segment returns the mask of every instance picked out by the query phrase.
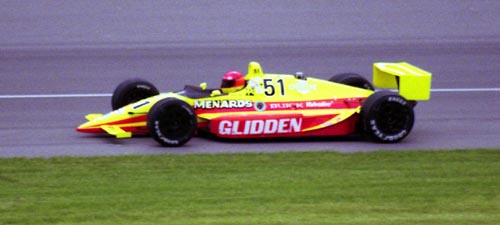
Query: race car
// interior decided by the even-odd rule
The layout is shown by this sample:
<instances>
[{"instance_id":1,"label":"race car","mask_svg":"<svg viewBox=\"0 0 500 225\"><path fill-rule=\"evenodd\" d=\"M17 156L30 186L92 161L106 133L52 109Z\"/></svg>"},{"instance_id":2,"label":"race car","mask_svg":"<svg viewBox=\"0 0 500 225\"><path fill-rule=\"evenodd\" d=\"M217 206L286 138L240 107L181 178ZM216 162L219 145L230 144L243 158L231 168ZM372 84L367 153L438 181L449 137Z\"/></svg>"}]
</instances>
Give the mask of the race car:
<instances>
[{"instance_id":1,"label":"race car","mask_svg":"<svg viewBox=\"0 0 500 225\"><path fill-rule=\"evenodd\" d=\"M411 132L415 118L413 109L417 101L429 100L432 74L406 62L388 63L373 63L373 85L359 74L345 73L335 75L328 80L309 77L299 72L295 74L269 74L263 72L258 62L249 62L248 73L244 75L236 71L231 71L225 74L220 88L208 89L206 82L196 86L186 85L181 91L160 93L154 85L147 81L139 78L126 80L117 86L112 96L112 111L106 114L87 114L87 121L77 128L78 132L99 133L106 133L119 138L128 138L138 134L149 134L163 146L182 146L194 136L202 132L213 134L218 137L235 139L338 136L362 134L377 142L392 143L401 141ZM374 90L374 86L390 90Z\"/></svg>"}]
</instances>

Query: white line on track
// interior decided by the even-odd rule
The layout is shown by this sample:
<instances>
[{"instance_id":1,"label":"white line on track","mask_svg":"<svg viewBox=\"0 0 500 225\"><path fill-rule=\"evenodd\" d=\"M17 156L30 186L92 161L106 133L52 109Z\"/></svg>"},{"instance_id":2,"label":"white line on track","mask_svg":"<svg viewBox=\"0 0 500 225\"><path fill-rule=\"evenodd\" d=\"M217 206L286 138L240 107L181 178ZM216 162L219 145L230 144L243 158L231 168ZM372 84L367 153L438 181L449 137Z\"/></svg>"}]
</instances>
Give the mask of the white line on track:
<instances>
[{"instance_id":1,"label":"white line on track","mask_svg":"<svg viewBox=\"0 0 500 225\"><path fill-rule=\"evenodd\" d=\"M495 92L500 91L500 88L450 88L446 89L432 89L431 92Z\"/></svg>"},{"instance_id":2,"label":"white line on track","mask_svg":"<svg viewBox=\"0 0 500 225\"><path fill-rule=\"evenodd\" d=\"M0 95L0 99L19 99L40 98L81 98L104 97L111 97L113 94L103 93L101 94L95 93L91 94L38 94L16 95ZM500 92L500 88L440 88L438 89L432 89L431 92Z\"/></svg>"}]
</instances>

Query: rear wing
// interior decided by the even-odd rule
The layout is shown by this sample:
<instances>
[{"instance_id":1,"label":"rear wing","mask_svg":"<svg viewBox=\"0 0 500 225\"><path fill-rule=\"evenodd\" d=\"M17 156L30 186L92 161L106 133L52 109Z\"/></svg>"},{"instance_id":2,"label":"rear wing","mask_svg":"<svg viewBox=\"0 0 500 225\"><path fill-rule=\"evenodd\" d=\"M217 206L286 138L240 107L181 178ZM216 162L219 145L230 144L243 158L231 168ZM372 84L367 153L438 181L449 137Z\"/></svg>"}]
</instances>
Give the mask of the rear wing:
<instances>
[{"instance_id":1,"label":"rear wing","mask_svg":"<svg viewBox=\"0 0 500 225\"><path fill-rule=\"evenodd\" d=\"M373 82L376 87L383 88L398 88L400 95L409 100L430 100L430 95L431 81L432 75L431 73L405 62L401 62L397 63L373 63Z\"/></svg>"}]
</instances>

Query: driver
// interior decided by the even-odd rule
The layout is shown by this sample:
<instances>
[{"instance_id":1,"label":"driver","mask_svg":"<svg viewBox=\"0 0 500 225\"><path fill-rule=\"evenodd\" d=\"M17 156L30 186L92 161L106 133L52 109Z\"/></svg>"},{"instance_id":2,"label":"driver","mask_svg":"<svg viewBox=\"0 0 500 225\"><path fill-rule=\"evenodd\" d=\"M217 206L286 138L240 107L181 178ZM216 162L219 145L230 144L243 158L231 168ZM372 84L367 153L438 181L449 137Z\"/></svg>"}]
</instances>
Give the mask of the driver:
<instances>
[{"instance_id":1,"label":"driver","mask_svg":"<svg viewBox=\"0 0 500 225\"><path fill-rule=\"evenodd\" d=\"M235 92L240 90L244 88L246 83L245 79L243 74L237 71L230 71L225 74L224 74L222 78L221 89L222 93L226 94Z\"/></svg>"}]
</instances>

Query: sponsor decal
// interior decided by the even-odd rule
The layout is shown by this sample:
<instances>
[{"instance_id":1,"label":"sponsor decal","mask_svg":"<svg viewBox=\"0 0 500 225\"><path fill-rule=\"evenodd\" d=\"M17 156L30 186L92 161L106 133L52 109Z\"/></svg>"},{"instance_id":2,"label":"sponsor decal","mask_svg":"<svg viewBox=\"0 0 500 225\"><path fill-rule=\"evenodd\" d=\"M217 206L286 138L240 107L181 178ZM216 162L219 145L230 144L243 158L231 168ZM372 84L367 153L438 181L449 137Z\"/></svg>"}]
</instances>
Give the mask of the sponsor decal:
<instances>
[{"instance_id":1,"label":"sponsor decal","mask_svg":"<svg viewBox=\"0 0 500 225\"><path fill-rule=\"evenodd\" d=\"M194 109L219 109L240 108L249 108L253 107L253 104L251 100L200 100L202 101L195 100L194 103Z\"/></svg>"},{"instance_id":2,"label":"sponsor decal","mask_svg":"<svg viewBox=\"0 0 500 225\"><path fill-rule=\"evenodd\" d=\"M334 101L316 101L312 102L307 102L305 103L307 108L323 108L327 107L328 108L332 106L333 102Z\"/></svg>"},{"instance_id":3,"label":"sponsor decal","mask_svg":"<svg viewBox=\"0 0 500 225\"><path fill-rule=\"evenodd\" d=\"M295 90L302 94L306 94L313 90L316 90L317 86L313 84L309 84L308 85L307 80L298 80L297 83L293 84L292 84L288 87L292 90Z\"/></svg>"},{"instance_id":4,"label":"sponsor decal","mask_svg":"<svg viewBox=\"0 0 500 225\"><path fill-rule=\"evenodd\" d=\"M163 142L174 145L178 145L180 140L170 139L164 136L161 130L162 130L161 126L160 125L160 121L156 120L154 122L154 131L160 140L161 139Z\"/></svg>"},{"instance_id":5,"label":"sponsor decal","mask_svg":"<svg viewBox=\"0 0 500 225\"><path fill-rule=\"evenodd\" d=\"M250 80L249 79L248 85L252 91L253 92L252 95L256 93L256 94L260 94L264 93L264 89L262 86L261 88L262 80L260 77L256 77Z\"/></svg>"},{"instance_id":6,"label":"sponsor decal","mask_svg":"<svg viewBox=\"0 0 500 225\"><path fill-rule=\"evenodd\" d=\"M288 109L316 109L333 108L335 105L335 101L331 100L321 100L319 101L315 101L295 102L276 102L268 103L269 109L273 110Z\"/></svg>"},{"instance_id":7,"label":"sponsor decal","mask_svg":"<svg viewBox=\"0 0 500 225\"><path fill-rule=\"evenodd\" d=\"M408 133L407 129L402 129L399 133L392 135L388 135L384 133L378 128L375 120L373 119L371 120L370 121L370 125L372 130L377 137L384 141L394 141L398 140L402 138Z\"/></svg>"},{"instance_id":8,"label":"sponsor decal","mask_svg":"<svg viewBox=\"0 0 500 225\"><path fill-rule=\"evenodd\" d=\"M257 101L256 103L255 101L255 105L254 107L256 111L264 111L266 110L266 106L265 102L261 101Z\"/></svg>"},{"instance_id":9,"label":"sponsor decal","mask_svg":"<svg viewBox=\"0 0 500 225\"><path fill-rule=\"evenodd\" d=\"M136 86L136 88L141 89L149 90L152 88L148 85L140 84Z\"/></svg>"},{"instance_id":10,"label":"sponsor decal","mask_svg":"<svg viewBox=\"0 0 500 225\"><path fill-rule=\"evenodd\" d=\"M288 103L284 102L286 103L269 103L270 109L299 109L304 108L304 103L302 102L292 102Z\"/></svg>"},{"instance_id":11,"label":"sponsor decal","mask_svg":"<svg viewBox=\"0 0 500 225\"><path fill-rule=\"evenodd\" d=\"M222 120L219 124L218 131L220 135L249 135L272 134L279 134L294 133L301 132L302 122L302 118L282 118L278 119L266 119L244 120Z\"/></svg>"},{"instance_id":12,"label":"sponsor decal","mask_svg":"<svg viewBox=\"0 0 500 225\"><path fill-rule=\"evenodd\" d=\"M388 99L389 102L396 102L404 106L405 105L408 103L402 98L398 96L390 96Z\"/></svg>"},{"instance_id":13,"label":"sponsor decal","mask_svg":"<svg viewBox=\"0 0 500 225\"><path fill-rule=\"evenodd\" d=\"M138 102L135 106L134 104L133 109L137 109L149 104L151 102L147 101L140 101L142 102Z\"/></svg>"}]
</instances>

